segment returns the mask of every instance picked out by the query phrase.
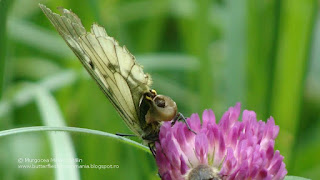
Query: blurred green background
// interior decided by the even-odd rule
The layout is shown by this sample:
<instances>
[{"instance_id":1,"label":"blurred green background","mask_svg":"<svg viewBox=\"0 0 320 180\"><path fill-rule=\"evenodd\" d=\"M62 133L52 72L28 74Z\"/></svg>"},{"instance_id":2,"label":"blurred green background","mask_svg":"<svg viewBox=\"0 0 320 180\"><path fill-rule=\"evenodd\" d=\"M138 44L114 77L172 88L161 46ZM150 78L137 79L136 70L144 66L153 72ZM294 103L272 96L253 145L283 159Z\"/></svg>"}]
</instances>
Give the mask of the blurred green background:
<instances>
[{"instance_id":1,"label":"blurred green background","mask_svg":"<svg viewBox=\"0 0 320 180\"><path fill-rule=\"evenodd\" d=\"M72 10L81 18L87 30L94 21L107 28L108 34L116 38L122 45L126 45L131 52L152 76L154 83L153 87L160 93L172 97L177 103L180 111L186 116L196 112L201 114L205 108L213 109L218 119L227 108L238 102L242 102L242 108L256 111L258 119L266 120L271 115L280 127L280 132L276 142L276 147L285 158L288 174L315 179L320 175L320 16L318 0L160 0L54 0L0 0L0 130L20 127L45 125L58 126L64 125L94 129L112 133L131 133L95 83L90 77L39 8L37 3L42 3L54 10L58 5ZM51 158L58 148L69 147L84 164L108 164L119 165L118 169L79 169L81 179L157 179L157 169L152 155L133 147L104 137L75 133L46 133L34 132L0 138L0 179L53 179L58 176L54 169L17 169L17 158Z\"/></svg>"}]
</instances>

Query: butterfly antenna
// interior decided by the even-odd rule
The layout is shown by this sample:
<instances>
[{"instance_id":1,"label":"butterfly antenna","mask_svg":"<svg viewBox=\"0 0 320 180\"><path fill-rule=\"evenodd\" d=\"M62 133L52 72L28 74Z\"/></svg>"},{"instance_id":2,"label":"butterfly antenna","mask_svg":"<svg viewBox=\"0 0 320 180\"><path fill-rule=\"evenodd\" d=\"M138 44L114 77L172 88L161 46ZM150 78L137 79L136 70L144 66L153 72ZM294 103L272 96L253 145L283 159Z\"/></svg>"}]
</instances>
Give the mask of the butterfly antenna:
<instances>
[{"instance_id":1,"label":"butterfly antenna","mask_svg":"<svg viewBox=\"0 0 320 180\"><path fill-rule=\"evenodd\" d=\"M189 124L186 120L186 119L183 115L183 114L179 112L172 122L171 125L173 126L176 122L180 120L184 121L189 131L193 132L196 136L197 133L196 132L192 130Z\"/></svg>"}]
</instances>

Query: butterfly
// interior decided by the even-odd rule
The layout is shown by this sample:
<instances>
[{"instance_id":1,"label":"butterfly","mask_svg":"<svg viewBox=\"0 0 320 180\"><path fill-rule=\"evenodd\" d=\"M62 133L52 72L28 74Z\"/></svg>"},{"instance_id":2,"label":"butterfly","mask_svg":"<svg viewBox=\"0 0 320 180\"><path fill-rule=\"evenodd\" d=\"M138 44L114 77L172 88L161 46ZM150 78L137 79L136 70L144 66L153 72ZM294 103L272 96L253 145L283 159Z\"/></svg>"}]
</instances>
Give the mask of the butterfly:
<instances>
[{"instance_id":1,"label":"butterfly","mask_svg":"<svg viewBox=\"0 0 320 180\"><path fill-rule=\"evenodd\" d=\"M157 141L161 124L165 121L177 120L179 117L183 117L181 113L178 113L176 103L170 97L158 94L155 90L151 89L152 80L150 75L143 72L143 68L136 61L135 57L129 52L125 46L121 47L116 40L108 35L105 29L97 24L93 24L90 33L86 31L78 16L70 10L62 8L58 8L62 15L54 13L44 5L40 4L39 6L74 53L78 58L85 68L93 78L121 116L125 123L134 134L142 139L146 143L150 145Z\"/></svg>"}]
</instances>

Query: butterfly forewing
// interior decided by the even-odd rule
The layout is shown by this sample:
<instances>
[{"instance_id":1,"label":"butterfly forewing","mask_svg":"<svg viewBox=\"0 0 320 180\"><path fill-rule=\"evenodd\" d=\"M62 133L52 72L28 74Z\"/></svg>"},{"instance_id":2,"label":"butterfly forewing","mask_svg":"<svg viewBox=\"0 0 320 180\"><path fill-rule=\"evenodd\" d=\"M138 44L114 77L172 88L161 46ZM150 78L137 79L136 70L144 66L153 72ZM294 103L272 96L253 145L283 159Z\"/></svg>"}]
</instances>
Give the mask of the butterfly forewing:
<instances>
[{"instance_id":1,"label":"butterfly forewing","mask_svg":"<svg viewBox=\"0 0 320 180\"><path fill-rule=\"evenodd\" d=\"M127 126L137 135L141 137L144 133L141 127L139 119L140 114L139 107L140 98L147 92L150 90L151 80L150 76L144 73L141 66L136 62L134 56L124 47L119 46L117 41L106 33L105 29L96 24L92 24L91 32L87 32L83 26L80 19L75 14L68 10L61 8L59 8L62 14L61 16L55 13L54 13L43 5L39 5L45 14L87 70L91 76L95 79L104 93L115 107L120 115L124 120Z\"/></svg>"}]
</instances>

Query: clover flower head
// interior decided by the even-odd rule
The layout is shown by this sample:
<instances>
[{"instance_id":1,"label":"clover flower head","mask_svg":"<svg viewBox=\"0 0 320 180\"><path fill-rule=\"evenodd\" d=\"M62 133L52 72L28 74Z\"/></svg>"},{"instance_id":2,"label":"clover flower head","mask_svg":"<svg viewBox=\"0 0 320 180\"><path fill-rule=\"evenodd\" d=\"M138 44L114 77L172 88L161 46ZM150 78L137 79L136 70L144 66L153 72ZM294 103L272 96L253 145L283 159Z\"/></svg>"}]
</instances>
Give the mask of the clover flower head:
<instances>
[{"instance_id":1,"label":"clover flower head","mask_svg":"<svg viewBox=\"0 0 320 180\"><path fill-rule=\"evenodd\" d=\"M202 115L202 123L198 114L193 114L187 120L190 127L196 134L189 130L184 122L177 122L172 126L170 122L164 123L160 129L159 140L156 144L156 159L160 175L164 180L177 179L188 179L192 180L201 179L221 179L225 180L240 179L251 179L278 180L283 179L287 173L283 159L278 150L274 151L275 140L279 131L279 127L275 125L274 119L270 117L267 122L257 121L255 112L244 110L242 114L242 121L238 121L240 114L240 103L237 103L234 107L230 107L224 114L218 124L216 121L215 116L212 110L205 110Z\"/></svg>"}]
</instances>

